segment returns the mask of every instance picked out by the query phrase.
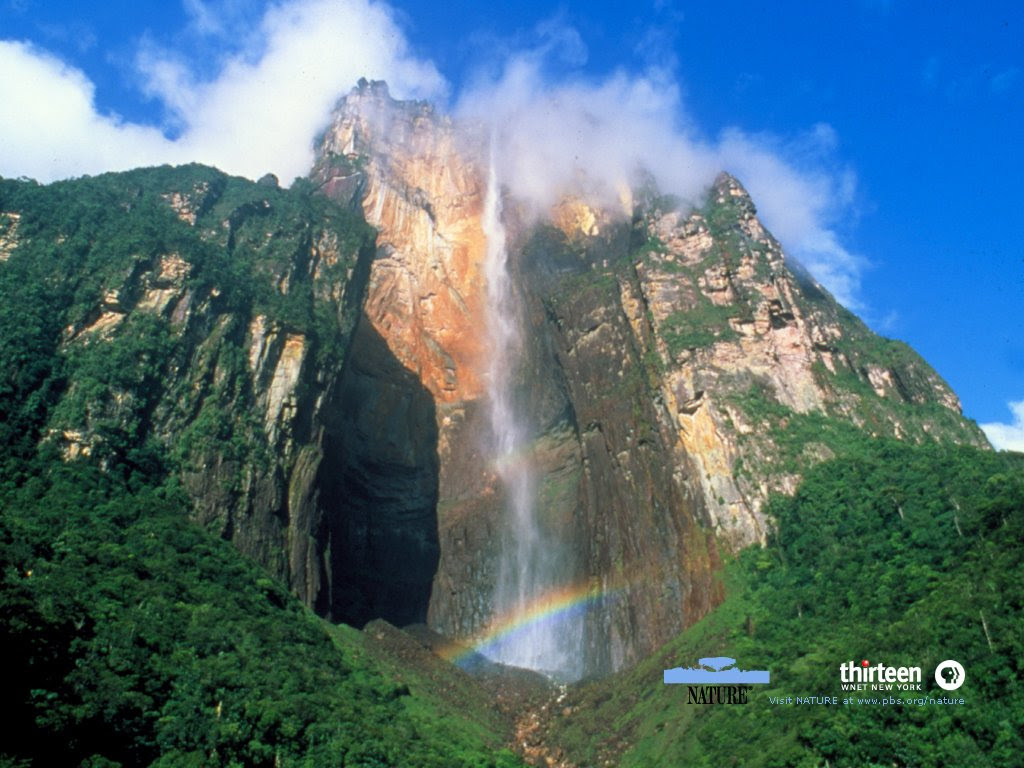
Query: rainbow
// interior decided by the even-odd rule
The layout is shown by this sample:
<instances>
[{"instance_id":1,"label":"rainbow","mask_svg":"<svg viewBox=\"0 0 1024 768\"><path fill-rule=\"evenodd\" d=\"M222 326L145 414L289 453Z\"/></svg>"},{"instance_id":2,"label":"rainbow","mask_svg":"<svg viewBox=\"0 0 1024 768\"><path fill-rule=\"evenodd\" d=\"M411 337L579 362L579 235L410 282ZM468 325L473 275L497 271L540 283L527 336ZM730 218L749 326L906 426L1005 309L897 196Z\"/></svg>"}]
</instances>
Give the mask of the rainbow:
<instances>
[{"instance_id":1,"label":"rainbow","mask_svg":"<svg viewBox=\"0 0 1024 768\"><path fill-rule=\"evenodd\" d=\"M439 655L457 666L468 660L475 654L490 656L489 652L508 642L514 642L517 636L536 624L560 621L580 615L596 604L616 597L620 590L599 588L589 583L556 588L538 596L519 609L494 617L485 632L468 645L451 642L437 649Z\"/></svg>"},{"instance_id":2,"label":"rainbow","mask_svg":"<svg viewBox=\"0 0 1024 768\"><path fill-rule=\"evenodd\" d=\"M554 588L536 597L521 609L494 616L483 633L461 641L450 640L434 648L435 653L456 666L467 666L478 654L490 658L498 654L492 653L504 643L516 642L517 637L527 634L527 630L539 623L564 621L569 618L575 618L594 607L625 598L637 584L661 580L663 575L656 565L650 563L625 571L620 570L603 578L601 586L592 579L578 584Z\"/></svg>"}]
</instances>

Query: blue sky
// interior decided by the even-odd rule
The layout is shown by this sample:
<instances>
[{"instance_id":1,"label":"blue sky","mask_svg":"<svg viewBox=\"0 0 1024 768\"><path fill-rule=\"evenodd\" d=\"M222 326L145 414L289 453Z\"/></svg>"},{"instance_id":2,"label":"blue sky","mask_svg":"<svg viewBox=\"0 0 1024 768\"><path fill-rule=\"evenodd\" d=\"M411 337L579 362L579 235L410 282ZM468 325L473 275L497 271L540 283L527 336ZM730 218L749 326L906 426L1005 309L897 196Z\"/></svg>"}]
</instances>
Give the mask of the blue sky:
<instances>
[{"instance_id":1,"label":"blue sky","mask_svg":"<svg viewBox=\"0 0 1024 768\"><path fill-rule=\"evenodd\" d=\"M370 3L365 0L198 0L89 4L45 0L0 0L0 175L49 179L141 164L199 159L248 176L275 169L284 180L303 172L312 138L332 103L361 76L387 79L399 95L433 98L452 110L529 126L511 139L589 158L611 176L621 163L664 157L680 170L665 185L683 187L718 164L739 175L782 243L881 333L908 341L952 384L972 419L1005 425L988 429L992 438L1024 450L1024 406L1009 410L1024 398L1024 254L1020 226L1024 219L1024 4L852 0L834 3L759 2L547 3L414 2ZM546 120L555 107L567 127L596 117L603 134L593 140L530 141L552 131ZM514 158L521 168L550 167L554 160L533 148Z\"/></svg>"}]
</instances>

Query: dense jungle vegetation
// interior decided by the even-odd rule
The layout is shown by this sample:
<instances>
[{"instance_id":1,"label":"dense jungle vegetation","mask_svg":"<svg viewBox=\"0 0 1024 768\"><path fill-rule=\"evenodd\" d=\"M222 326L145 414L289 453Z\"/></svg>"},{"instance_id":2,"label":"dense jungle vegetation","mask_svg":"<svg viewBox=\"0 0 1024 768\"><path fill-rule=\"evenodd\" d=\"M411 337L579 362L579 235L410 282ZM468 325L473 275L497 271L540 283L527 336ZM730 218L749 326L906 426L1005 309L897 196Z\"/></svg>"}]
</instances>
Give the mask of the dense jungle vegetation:
<instances>
[{"instance_id":1,"label":"dense jungle vegetation","mask_svg":"<svg viewBox=\"0 0 1024 768\"><path fill-rule=\"evenodd\" d=\"M1024 456L944 445L911 446L893 440L849 439L842 454L809 470L794 497L776 497L770 507L778 526L766 547L744 551L725 568L727 599L722 606L634 669L582 687L571 704L574 713L553 723L552 736L584 765L611 754L625 766L784 766L850 768L893 766L1018 766L1024 751L1024 687L1021 683L1024 628ZM743 669L769 669L772 684L754 688L747 706L688 705L686 685L662 686L662 669L693 665L700 656L735 657ZM839 665L863 659L889 666L922 667L921 692L842 691ZM945 692L932 681L933 670L944 659L957 659L965 668L965 684L955 692ZM887 695L896 698L963 699L964 704L868 704ZM770 704L769 697L838 697L837 705Z\"/></svg>"}]
</instances>

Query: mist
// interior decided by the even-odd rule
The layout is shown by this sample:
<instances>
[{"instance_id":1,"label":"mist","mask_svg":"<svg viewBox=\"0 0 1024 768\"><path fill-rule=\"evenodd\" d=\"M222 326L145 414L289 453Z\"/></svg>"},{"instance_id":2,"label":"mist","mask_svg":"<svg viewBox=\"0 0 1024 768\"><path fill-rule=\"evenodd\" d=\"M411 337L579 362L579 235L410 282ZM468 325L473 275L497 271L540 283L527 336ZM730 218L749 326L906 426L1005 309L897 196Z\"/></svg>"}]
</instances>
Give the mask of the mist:
<instances>
[{"instance_id":1,"label":"mist","mask_svg":"<svg viewBox=\"0 0 1024 768\"><path fill-rule=\"evenodd\" d=\"M548 60L559 53L549 44L511 55L496 76L480 75L458 99L454 111L459 117L485 123L498 147L499 176L511 193L539 215L568 194L603 203L611 211L621 206L622 192L653 176L661 192L674 194L690 205L699 204L712 181L723 170L734 174L749 191L765 223L787 250L845 305L859 307L860 273L866 261L845 248L833 227L852 204L856 181L850 170L833 170L828 162L837 142L834 130L822 123L787 142L774 136L750 134L731 127L713 139L701 136L680 97L681 89L668 73L657 68L635 75L622 70L602 79L548 75ZM563 34L562 39L579 55L577 39ZM815 166L812 161L823 158L827 161Z\"/></svg>"}]
</instances>

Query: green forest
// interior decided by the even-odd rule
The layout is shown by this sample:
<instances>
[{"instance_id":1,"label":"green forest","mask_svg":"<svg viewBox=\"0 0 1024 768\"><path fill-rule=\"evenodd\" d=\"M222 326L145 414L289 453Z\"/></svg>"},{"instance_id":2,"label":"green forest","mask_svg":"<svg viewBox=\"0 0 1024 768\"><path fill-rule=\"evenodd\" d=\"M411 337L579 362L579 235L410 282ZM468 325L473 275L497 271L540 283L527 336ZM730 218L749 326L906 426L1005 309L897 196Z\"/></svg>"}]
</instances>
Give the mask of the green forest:
<instances>
[{"instance_id":1,"label":"green forest","mask_svg":"<svg viewBox=\"0 0 1024 768\"><path fill-rule=\"evenodd\" d=\"M89 465L42 465L33 481L3 490L0 535L2 641L9 663L6 690L12 713L2 747L7 765L314 766L501 766L518 764L484 724L454 716L432 703L428 694L396 682L363 653L359 633L331 629L229 545L188 522L186 499L170 485L154 486L137 481L132 487Z\"/></svg>"},{"instance_id":2,"label":"green forest","mask_svg":"<svg viewBox=\"0 0 1024 768\"><path fill-rule=\"evenodd\" d=\"M585 765L612 755L624 766L874 767L1019 766L1024 749L1024 687L1021 683L1024 632L1024 456L943 445L911 446L893 440L849 440L842 455L809 470L794 497L775 497L770 510L778 525L767 546L744 551L728 563L724 574L727 598L715 611L632 670L582 686L571 701L572 714L553 723L551 734ZM936 664L951 657L965 665L965 683L955 694L964 705L889 706L841 704L844 698L868 698L884 694L842 692L838 667L847 661L865 659L891 666L921 666L923 697L950 696L931 681ZM747 706L688 705L686 686L662 686L662 669L693 665L699 657L720 655L736 658L743 669L770 669L771 685L755 689ZM768 697L827 696L839 698L839 706L772 705Z\"/></svg>"}]
</instances>

